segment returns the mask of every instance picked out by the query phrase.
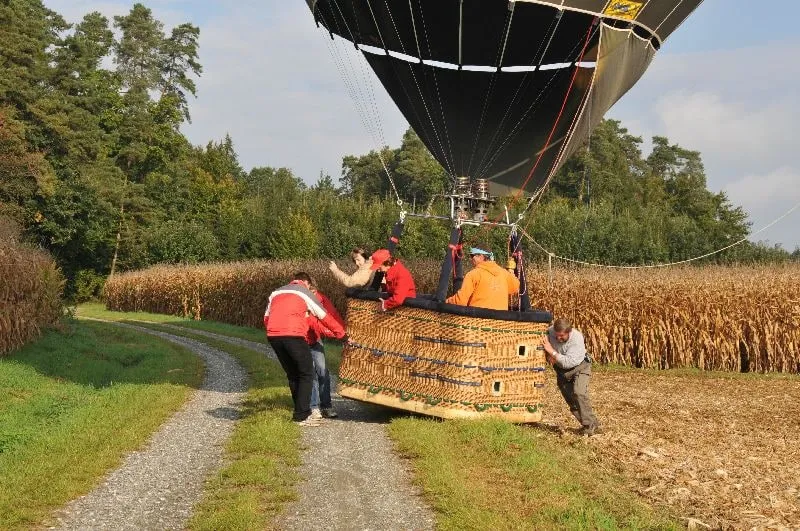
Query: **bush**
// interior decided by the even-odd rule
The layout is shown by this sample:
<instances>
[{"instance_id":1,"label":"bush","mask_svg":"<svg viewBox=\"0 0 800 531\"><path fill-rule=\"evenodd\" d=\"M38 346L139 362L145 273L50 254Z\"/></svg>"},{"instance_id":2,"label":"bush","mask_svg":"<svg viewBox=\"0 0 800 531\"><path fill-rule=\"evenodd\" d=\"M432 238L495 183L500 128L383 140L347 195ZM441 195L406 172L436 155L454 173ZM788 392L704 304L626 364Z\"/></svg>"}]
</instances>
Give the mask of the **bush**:
<instances>
[{"instance_id":1,"label":"bush","mask_svg":"<svg viewBox=\"0 0 800 531\"><path fill-rule=\"evenodd\" d=\"M147 248L151 263L195 263L219 259L219 244L213 233L203 225L196 222L182 222L170 220L157 227L147 238Z\"/></svg>"},{"instance_id":2,"label":"bush","mask_svg":"<svg viewBox=\"0 0 800 531\"><path fill-rule=\"evenodd\" d=\"M92 270L80 270L75 275L72 288L73 292L72 298L75 303L85 302L91 300L97 300L101 298L106 276L99 274Z\"/></svg>"}]
</instances>

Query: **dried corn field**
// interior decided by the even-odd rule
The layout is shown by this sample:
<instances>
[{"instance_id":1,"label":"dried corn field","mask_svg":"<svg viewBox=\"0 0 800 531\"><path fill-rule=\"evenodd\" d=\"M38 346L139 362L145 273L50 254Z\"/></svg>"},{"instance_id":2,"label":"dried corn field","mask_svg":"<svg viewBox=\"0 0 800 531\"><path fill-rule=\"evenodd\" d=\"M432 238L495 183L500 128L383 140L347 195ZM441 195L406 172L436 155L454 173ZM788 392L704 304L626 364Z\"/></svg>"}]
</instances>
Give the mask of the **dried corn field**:
<instances>
[{"instance_id":1,"label":"dried corn field","mask_svg":"<svg viewBox=\"0 0 800 531\"><path fill-rule=\"evenodd\" d=\"M562 431L565 444L587 444L595 454L596 462L621 471L630 483L629 487L653 504L665 506L694 529L800 529L800 380L797 376L693 374L615 369L596 371L591 383L591 394L595 410L605 430L603 434L586 439L573 434L571 428L578 427L555 386L555 375L550 373L545 395L544 423Z\"/></svg>"},{"instance_id":2,"label":"dried corn field","mask_svg":"<svg viewBox=\"0 0 800 531\"><path fill-rule=\"evenodd\" d=\"M770 372L800 372L800 266L767 266L759 267L713 267L658 270L537 270L528 270L529 292L533 306L570 318L585 334L590 351L598 361L637 367L656 368L696 367L706 370ZM315 277L320 287L342 310L345 306L342 287L335 283L325 261L257 261L199 266L165 266L118 275L106 284L105 298L109 309L129 311L141 310L213 320L259 327L269 292L285 283L294 271L305 270ZM410 263L420 293L435 290L440 264L430 261Z\"/></svg>"},{"instance_id":3,"label":"dried corn field","mask_svg":"<svg viewBox=\"0 0 800 531\"><path fill-rule=\"evenodd\" d=\"M532 304L552 310L555 316L567 316L585 333L587 344L597 360L636 367L657 368L694 367L706 370L768 372L800 372L800 265L749 267L694 267L652 270L557 270L549 282L547 272L537 271L529 277Z\"/></svg>"},{"instance_id":4,"label":"dried corn field","mask_svg":"<svg viewBox=\"0 0 800 531\"><path fill-rule=\"evenodd\" d=\"M63 280L52 258L44 252L21 245L16 241L15 228L0 222L0 356L20 347L39 336L42 328L55 323L61 315L61 294L63 286Z\"/></svg>"},{"instance_id":5,"label":"dried corn field","mask_svg":"<svg viewBox=\"0 0 800 531\"><path fill-rule=\"evenodd\" d=\"M343 288L337 283L330 272L326 261L260 261L190 266L158 266L140 271L129 272L117 275L106 283L103 296L109 310L128 311L145 311L225 322L242 326L262 327L263 315L270 292L287 283L296 271L305 271L313 277L322 291L344 312L346 305ZM417 276L419 286L435 286L437 272Z\"/></svg>"}]
</instances>

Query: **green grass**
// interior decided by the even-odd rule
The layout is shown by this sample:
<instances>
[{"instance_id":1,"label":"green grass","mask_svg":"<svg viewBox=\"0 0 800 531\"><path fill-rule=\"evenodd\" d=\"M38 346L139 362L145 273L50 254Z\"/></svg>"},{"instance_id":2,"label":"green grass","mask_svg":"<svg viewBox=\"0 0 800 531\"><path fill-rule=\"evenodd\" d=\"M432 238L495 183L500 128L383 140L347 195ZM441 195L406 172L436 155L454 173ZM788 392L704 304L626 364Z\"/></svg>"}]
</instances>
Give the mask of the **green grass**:
<instances>
[{"instance_id":1,"label":"green grass","mask_svg":"<svg viewBox=\"0 0 800 531\"><path fill-rule=\"evenodd\" d=\"M295 485L299 479L295 469L300 463L300 430L291 420L292 403L284 372L278 363L265 357L263 353L191 333L195 330L203 330L259 342L265 342L263 331L204 321L188 321L178 318L154 314L109 312L98 305L78 307L78 315L103 319L123 321L133 319L152 323L139 325L195 339L234 356L249 374L249 390L243 403L242 416L226 446L225 466L207 482L202 501L197 506L188 527L196 530L239 529L244 530L270 528L272 520L286 503L296 498ZM158 324L176 324L187 329L179 331Z\"/></svg>"},{"instance_id":2,"label":"green grass","mask_svg":"<svg viewBox=\"0 0 800 531\"><path fill-rule=\"evenodd\" d=\"M0 361L0 527L8 529L29 528L42 522L54 509L90 490L107 471L119 465L123 455L139 447L188 397L192 388L200 385L203 373L203 363L186 349L140 333L96 323L67 321L61 331L49 331L38 341Z\"/></svg>"},{"instance_id":3,"label":"green grass","mask_svg":"<svg viewBox=\"0 0 800 531\"><path fill-rule=\"evenodd\" d=\"M266 340L263 328L249 328L211 321L193 320L180 317L140 312L117 312L106 310L104 305L100 303L85 303L76 308L78 317L85 317L115 321L146 321L152 323L160 323L183 327L188 331L195 330L200 330L262 343ZM342 347L341 342L325 339L325 346L326 356L331 372L338 372ZM198 339L204 340L208 338L198 336Z\"/></svg>"},{"instance_id":4,"label":"green grass","mask_svg":"<svg viewBox=\"0 0 800 531\"><path fill-rule=\"evenodd\" d=\"M103 303L84 303L77 307L77 316L117 321L132 320L141 320L153 323L160 323L180 326L190 330L194 329L207 331L257 342L263 342L265 338L264 328L248 328L210 321L198 321L176 316L138 312L116 312L107 310Z\"/></svg>"},{"instance_id":5,"label":"green grass","mask_svg":"<svg viewBox=\"0 0 800 531\"><path fill-rule=\"evenodd\" d=\"M263 353L213 340L197 337L213 347L226 351L237 358L247 370L251 384L242 409L242 417L226 447L226 466L208 482L202 502L197 507L188 528L201 530L234 529L266 529L285 503L296 498L295 484L299 480L295 470L300 464L300 429L291 421L292 403L285 375L279 364L266 358Z\"/></svg>"},{"instance_id":6,"label":"green grass","mask_svg":"<svg viewBox=\"0 0 800 531\"><path fill-rule=\"evenodd\" d=\"M500 420L460 421L440 421L416 418L400 418L390 424L390 434L400 451L413 460L417 481L437 512L437 527L443 529L675 529L682 527L666 515L658 513L625 488L622 478L593 458L590 448L576 439L574 446L554 435L535 428L515 426Z\"/></svg>"}]
</instances>

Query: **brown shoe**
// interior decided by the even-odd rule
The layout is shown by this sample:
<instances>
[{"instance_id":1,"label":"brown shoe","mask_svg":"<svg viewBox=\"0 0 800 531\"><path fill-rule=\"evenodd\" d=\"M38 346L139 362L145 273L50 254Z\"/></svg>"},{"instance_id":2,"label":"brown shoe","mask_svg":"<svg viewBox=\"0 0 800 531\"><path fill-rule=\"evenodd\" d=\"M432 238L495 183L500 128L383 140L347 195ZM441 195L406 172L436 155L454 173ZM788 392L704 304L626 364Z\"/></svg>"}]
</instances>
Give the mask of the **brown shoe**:
<instances>
[{"instance_id":1,"label":"brown shoe","mask_svg":"<svg viewBox=\"0 0 800 531\"><path fill-rule=\"evenodd\" d=\"M591 436L603 433L602 428L598 425L593 426L585 426L580 429L579 434L583 436Z\"/></svg>"}]
</instances>

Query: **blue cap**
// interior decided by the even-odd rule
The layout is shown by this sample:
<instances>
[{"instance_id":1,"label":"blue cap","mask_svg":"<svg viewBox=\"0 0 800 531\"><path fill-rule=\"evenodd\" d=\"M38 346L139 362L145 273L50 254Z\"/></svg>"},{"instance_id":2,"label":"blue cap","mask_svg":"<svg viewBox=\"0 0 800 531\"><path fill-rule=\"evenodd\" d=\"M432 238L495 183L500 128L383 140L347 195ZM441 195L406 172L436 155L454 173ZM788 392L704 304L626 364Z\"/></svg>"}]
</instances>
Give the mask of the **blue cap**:
<instances>
[{"instance_id":1,"label":"blue cap","mask_svg":"<svg viewBox=\"0 0 800 531\"><path fill-rule=\"evenodd\" d=\"M470 250L470 256L475 255L484 255L490 260L494 260L494 255L490 252L476 247L472 247Z\"/></svg>"}]
</instances>

